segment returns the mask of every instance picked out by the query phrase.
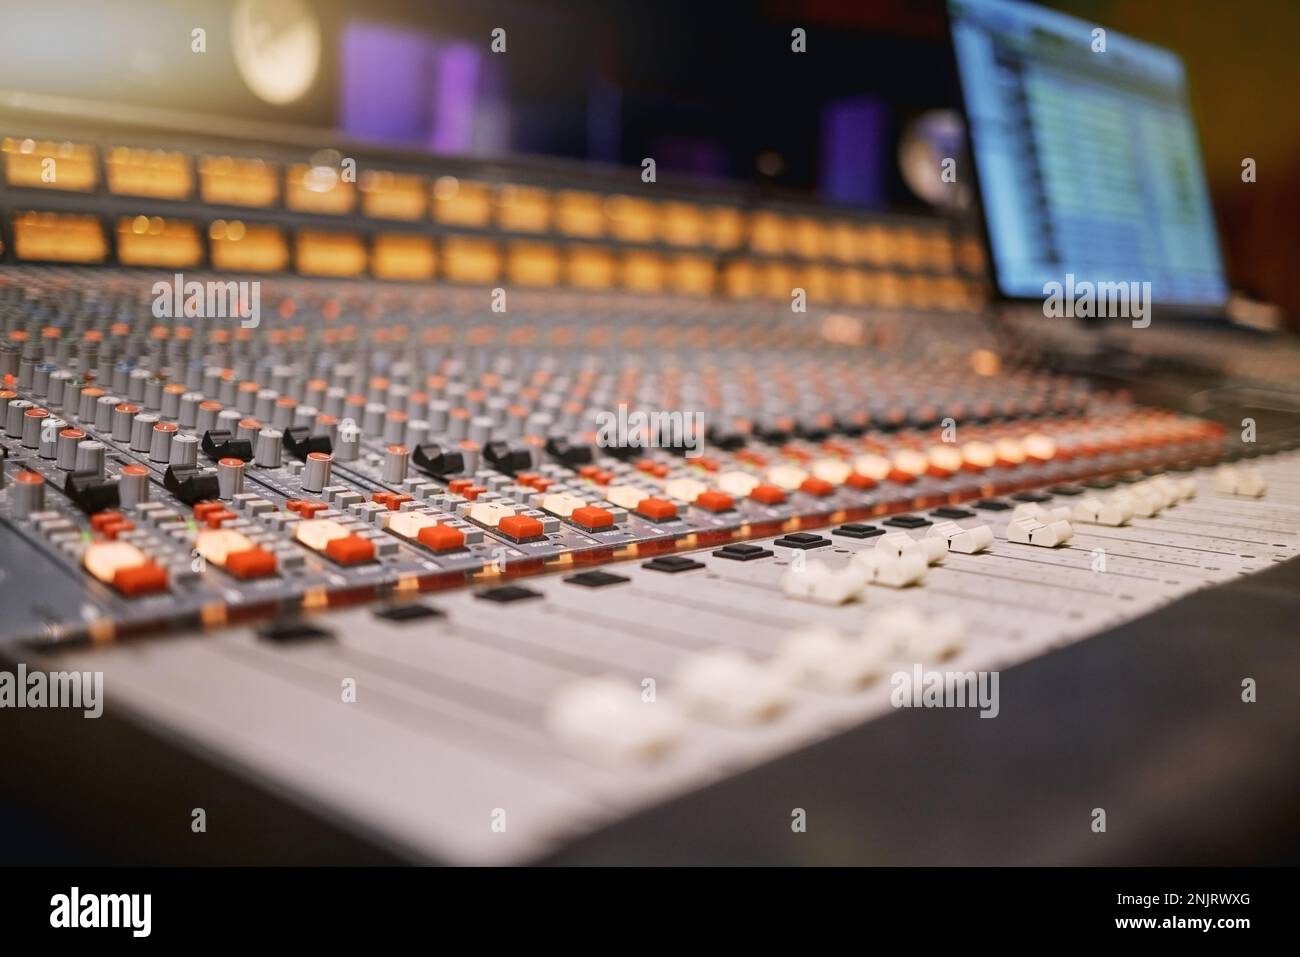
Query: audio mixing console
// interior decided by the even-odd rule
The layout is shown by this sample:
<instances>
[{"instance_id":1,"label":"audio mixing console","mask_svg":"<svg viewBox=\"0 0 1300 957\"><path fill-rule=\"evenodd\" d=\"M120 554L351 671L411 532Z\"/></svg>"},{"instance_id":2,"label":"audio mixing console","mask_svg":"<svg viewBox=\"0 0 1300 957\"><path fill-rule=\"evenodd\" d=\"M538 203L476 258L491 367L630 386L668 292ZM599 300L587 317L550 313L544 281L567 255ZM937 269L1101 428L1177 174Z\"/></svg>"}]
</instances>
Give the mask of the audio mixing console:
<instances>
[{"instance_id":1,"label":"audio mixing console","mask_svg":"<svg viewBox=\"0 0 1300 957\"><path fill-rule=\"evenodd\" d=\"M488 290L283 278L262 281L260 329L195 317L158 322L149 308L158 274L21 266L0 276L3 626L10 653L47 670L105 672L107 710L292 806L397 859L479 863L537 860L606 825L894 712L899 672L996 674L1300 554L1300 458L1287 428L1248 448L1219 421L1142 405L1128 394L1052 368L1004 327L963 310L834 310L611 293L517 293L506 313L490 313ZM602 411L689 411L705 424L702 447L646 448L601 433ZM977 704L990 718L1013 704L994 690Z\"/></svg>"}]
</instances>

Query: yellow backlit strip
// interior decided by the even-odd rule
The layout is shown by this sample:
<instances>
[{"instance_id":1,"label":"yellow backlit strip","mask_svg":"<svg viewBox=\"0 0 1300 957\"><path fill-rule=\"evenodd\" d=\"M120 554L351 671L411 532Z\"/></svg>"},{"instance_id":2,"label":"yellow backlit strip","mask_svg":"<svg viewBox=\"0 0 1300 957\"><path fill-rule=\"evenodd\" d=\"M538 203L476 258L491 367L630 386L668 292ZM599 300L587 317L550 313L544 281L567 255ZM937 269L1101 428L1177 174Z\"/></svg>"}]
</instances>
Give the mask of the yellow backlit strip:
<instances>
[{"instance_id":1,"label":"yellow backlit strip","mask_svg":"<svg viewBox=\"0 0 1300 957\"><path fill-rule=\"evenodd\" d=\"M358 234L327 232L312 230L299 230L296 236L295 259L297 270L304 275L342 277L360 276L365 272L367 265L367 254L364 242Z\"/></svg>"},{"instance_id":2,"label":"yellow backlit strip","mask_svg":"<svg viewBox=\"0 0 1300 957\"><path fill-rule=\"evenodd\" d=\"M287 268L289 259L288 245L279 227L271 225L247 224L237 220L228 221L216 220L209 226L210 253L213 268L218 270L268 272L282 271Z\"/></svg>"},{"instance_id":3,"label":"yellow backlit strip","mask_svg":"<svg viewBox=\"0 0 1300 957\"><path fill-rule=\"evenodd\" d=\"M25 212L14 216L14 252L20 260L42 260L77 263L96 263L104 261L109 251L103 229L98 218L90 215L37 212Z\"/></svg>"},{"instance_id":4,"label":"yellow backlit strip","mask_svg":"<svg viewBox=\"0 0 1300 957\"><path fill-rule=\"evenodd\" d=\"M199 229L194 222L141 215L133 217L123 217L118 220L116 230L117 257L121 264L131 266L155 266L169 268L195 267L201 263L204 251Z\"/></svg>"},{"instance_id":5,"label":"yellow backlit strip","mask_svg":"<svg viewBox=\"0 0 1300 957\"><path fill-rule=\"evenodd\" d=\"M593 192L574 190L564 190L558 193L556 203L556 228L564 235L586 238L594 238L602 236L605 230L604 201L601 195Z\"/></svg>"},{"instance_id":6,"label":"yellow backlit strip","mask_svg":"<svg viewBox=\"0 0 1300 957\"><path fill-rule=\"evenodd\" d=\"M491 218L490 189L484 184L476 181L462 180L452 176L442 176L433 183L432 189L434 218L443 224L477 227L487 227Z\"/></svg>"},{"instance_id":7,"label":"yellow backlit strip","mask_svg":"<svg viewBox=\"0 0 1300 957\"><path fill-rule=\"evenodd\" d=\"M340 215L350 213L356 204L356 189L354 183L344 181L340 170L332 166L314 166L307 164L294 164L287 169L285 179L286 191L285 196L286 204L291 210Z\"/></svg>"},{"instance_id":8,"label":"yellow backlit strip","mask_svg":"<svg viewBox=\"0 0 1300 957\"><path fill-rule=\"evenodd\" d=\"M263 208L273 205L279 198L279 185L275 167L261 160L226 156L202 156L199 160L200 195L204 202L216 205L234 205Z\"/></svg>"},{"instance_id":9,"label":"yellow backlit strip","mask_svg":"<svg viewBox=\"0 0 1300 957\"><path fill-rule=\"evenodd\" d=\"M95 149L91 146L70 143L6 137L0 144L0 153L4 155L6 181L9 186L17 187L91 192L97 186L98 178Z\"/></svg>"},{"instance_id":10,"label":"yellow backlit strip","mask_svg":"<svg viewBox=\"0 0 1300 957\"><path fill-rule=\"evenodd\" d=\"M549 191L539 188L507 184L500 187L497 192L497 225L505 231L534 233L548 231L551 223L551 204Z\"/></svg>"},{"instance_id":11,"label":"yellow backlit strip","mask_svg":"<svg viewBox=\"0 0 1300 957\"><path fill-rule=\"evenodd\" d=\"M360 180L363 212L371 218L410 221L420 221L426 214L426 183L420 176L380 171L368 171L362 173Z\"/></svg>"},{"instance_id":12,"label":"yellow backlit strip","mask_svg":"<svg viewBox=\"0 0 1300 957\"><path fill-rule=\"evenodd\" d=\"M500 254L495 243L489 240L463 236L447 237L443 244L444 274L451 281L469 283L486 283L496 281L501 271Z\"/></svg>"},{"instance_id":13,"label":"yellow backlit strip","mask_svg":"<svg viewBox=\"0 0 1300 957\"><path fill-rule=\"evenodd\" d=\"M372 273L376 278L400 280L424 280L432 278L436 268L437 258L432 238L420 235L398 234L380 234L374 237L372 249Z\"/></svg>"},{"instance_id":14,"label":"yellow backlit strip","mask_svg":"<svg viewBox=\"0 0 1300 957\"><path fill-rule=\"evenodd\" d=\"M507 274L510 281L519 285L535 287L550 287L558 284L560 280L561 265L560 256L553 245L545 243L516 242L509 245L507 264Z\"/></svg>"},{"instance_id":15,"label":"yellow backlit strip","mask_svg":"<svg viewBox=\"0 0 1300 957\"><path fill-rule=\"evenodd\" d=\"M193 191L194 177L189 157L183 153L173 151L140 149L124 147L112 147L106 158L106 173L109 190L114 194L182 200L189 198Z\"/></svg>"}]
</instances>

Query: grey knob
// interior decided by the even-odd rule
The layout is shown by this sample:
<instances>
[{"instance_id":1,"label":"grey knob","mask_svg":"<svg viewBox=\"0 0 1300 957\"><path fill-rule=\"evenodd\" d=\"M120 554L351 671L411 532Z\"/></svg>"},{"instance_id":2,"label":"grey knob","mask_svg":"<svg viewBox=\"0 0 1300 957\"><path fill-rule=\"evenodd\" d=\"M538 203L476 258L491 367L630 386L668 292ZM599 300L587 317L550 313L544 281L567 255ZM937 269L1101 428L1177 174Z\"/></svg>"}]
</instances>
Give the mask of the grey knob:
<instances>
[{"instance_id":1,"label":"grey knob","mask_svg":"<svg viewBox=\"0 0 1300 957\"><path fill-rule=\"evenodd\" d=\"M407 474L409 459L409 451L407 447L396 444L391 444L386 447L382 476L384 482L390 484L397 484L404 481Z\"/></svg>"},{"instance_id":2,"label":"grey knob","mask_svg":"<svg viewBox=\"0 0 1300 957\"><path fill-rule=\"evenodd\" d=\"M75 472L93 472L97 475L103 476L106 447L103 443L96 441L83 441L77 444L76 453L76 463Z\"/></svg>"},{"instance_id":3,"label":"grey knob","mask_svg":"<svg viewBox=\"0 0 1300 957\"><path fill-rule=\"evenodd\" d=\"M13 508L18 517L25 517L44 508L44 477L39 473L31 471L22 471L15 474L11 495Z\"/></svg>"},{"instance_id":4,"label":"grey knob","mask_svg":"<svg viewBox=\"0 0 1300 957\"><path fill-rule=\"evenodd\" d=\"M123 466L120 472L118 486L119 500L122 507L127 508L133 508L144 502L148 501L149 487L149 471L147 467L133 463Z\"/></svg>"},{"instance_id":5,"label":"grey knob","mask_svg":"<svg viewBox=\"0 0 1300 957\"><path fill-rule=\"evenodd\" d=\"M282 443L282 432L276 429L262 429L258 434L255 449L255 461L258 466L264 468L277 468L281 465Z\"/></svg>"},{"instance_id":6,"label":"grey knob","mask_svg":"<svg viewBox=\"0 0 1300 957\"><path fill-rule=\"evenodd\" d=\"M319 452L312 452L307 455L301 481L303 490L315 493L319 493L330 481L331 464L332 458L329 453Z\"/></svg>"},{"instance_id":7,"label":"grey knob","mask_svg":"<svg viewBox=\"0 0 1300 957\"><path fill-rule=\"evenodd\" d=\"M200 443L196 436L189 434L178 434L173 436L168 464L180 466L196 466L198 453Z\"/></svg>"},{"instance_id":8,"label":"grey knob","mask_svg":"<svg viewBox=\"0 0 1300 957\"><path fill-rule=\"evenodd\" d=\"M217 462L217 472L219 491L219 496L224 499L229 499L243 491L244 483L245 463L241 459L234 457L224 457Z\"/></svg>"}]
</instances>

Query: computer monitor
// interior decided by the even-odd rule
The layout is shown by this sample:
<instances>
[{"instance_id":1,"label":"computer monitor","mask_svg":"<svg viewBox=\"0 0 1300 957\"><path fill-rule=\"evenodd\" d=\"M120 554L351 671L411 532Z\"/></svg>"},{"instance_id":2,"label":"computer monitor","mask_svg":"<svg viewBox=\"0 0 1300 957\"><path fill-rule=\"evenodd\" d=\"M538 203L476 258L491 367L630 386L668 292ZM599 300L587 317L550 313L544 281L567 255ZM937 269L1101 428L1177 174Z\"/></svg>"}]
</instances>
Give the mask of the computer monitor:
<instances>
[{"instance_id":1,"label":"computer monitor","mask_svg":"<svg viewBox=\"0 0 1300 957\"><path fill-rule=\"evenodd\" d=\"M1014 0L949 0L951 25L997 288L1004 297L1044 298L1049 283L1149 283L1150 302L1211 309L1226 302L1228 289L1182 64L1176 54L1055 11Z\"/></svg>"}]
</instances>

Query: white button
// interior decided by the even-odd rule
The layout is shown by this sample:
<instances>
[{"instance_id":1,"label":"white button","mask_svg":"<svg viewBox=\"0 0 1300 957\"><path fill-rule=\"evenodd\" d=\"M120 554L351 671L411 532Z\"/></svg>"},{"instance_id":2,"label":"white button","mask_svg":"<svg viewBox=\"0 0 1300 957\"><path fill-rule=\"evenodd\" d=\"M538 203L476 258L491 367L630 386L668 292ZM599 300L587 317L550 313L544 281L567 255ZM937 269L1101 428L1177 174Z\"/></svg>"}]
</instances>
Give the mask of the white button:
<instances>
[{"instance_id":1,"label":"white button","mask_svg":"<svg viewBox=\"0 0 1300 957\"><path fill-rule=\"evenodd\" d=\"M748 496L753 489L759 484L759 478L751 473L740 471L730 471L718 475L716 483L719 489L734 497L741 498Z\"/></svg>"},{"instance_id":2,"label":"white button","mask_svg":"<svg viewBox=\"0 0 1300 957\"><path fill-rule=\"evenodd\" d=\"M605 761L647 760L657 757L673 746L682 735L685 725L677 708L665 700L644 701L638 687L614 678L603 677L577 682L563 689L551 703L547 716L550 731L567 746L581 754Z\"/></svg>"},{"instance_id":3,"label":"white button","mask_svg":"<svg viewBox=\"0 0 1300 957\"><path fill-rule=\"evenodd\" d=\"M672 687L690 710L704 717L724 724L742 726L768 721L778 716L789 705L790 695L787 685L776 672L757 664L738 651L720 648L692 656L682 663Z\"/></svg>"},{"instance_id":4,"label":"white button","mask_svg":"<svg viewBox=\"0 0 1300 957\"><path fill-rule=\"evenodd\" d=\"M500 503L486 503L476 502L467 509L467 517L474 521L491 528L496 528L501 520L515 514L515 510L511 507Z\"/></svg>"},{"instance_id":5,"label":"white button","mask_svg":"<svg viewBox=\"0 0 1300 957\"><path fill-rule=\"evenodd\" d=\"M780 464L769 468L766 474L767 481L771 484L786 490L794 490L799 488L808 477L808 473L803 469L790 464Z\"/></svg>"},{"instance_id":6,"label":"white button","mask_svg":"<svg viewBox=\"0 0 1300 957\"><path fill-rule=\"evenodd\" d=\"M606 494L607 500L619 507L633 511L641 501L650 496L649 492L630 486L614 486L607 489Z\"/></svg>"},{"instance_id":7,"label":"white button","mask_svg":"<svg viewBox=\"0 0 1300 957\"><path fill-rule=\"evenodd\" d=\"M888 475L892 468L891 464L888 459L876 454L866 453L856 457L853 462L854 471L880 482Z\"/></svg>"},{"instance_id":8,"label":"white button","mask_svg":"<svg viewBox=\"0 0 1300 957\"><path fill-rule=\"evenodd\" d=\"M697 480L689 478L678 478L667 481L664 487L666 495L689 503L694 501L708 488L705 484Z\"/></svg>"},{"instance_id":9,"label":"white button","mask_svg":"<svg viewBox=\"0 0 1300 957\"><path fill-rule=\"evenodd\" d=\"M587 504L585 500L574 495L566 493L554 493L543 496L541 503L541 508L546 511L562 518L569 518L575 510L583 507Z\"/></svg>"},{"instance_id":10,"label":"white button","mask_svg":"<svg viewBox=\"0 0 1300 957\"><path fill-rule=\"evenodd\" d=\"M811 471L814 476L835 485L843 485L852 471L851 466L843 460L831 458L820 458L811 464Z\"/></svg>"}]
</instances>

